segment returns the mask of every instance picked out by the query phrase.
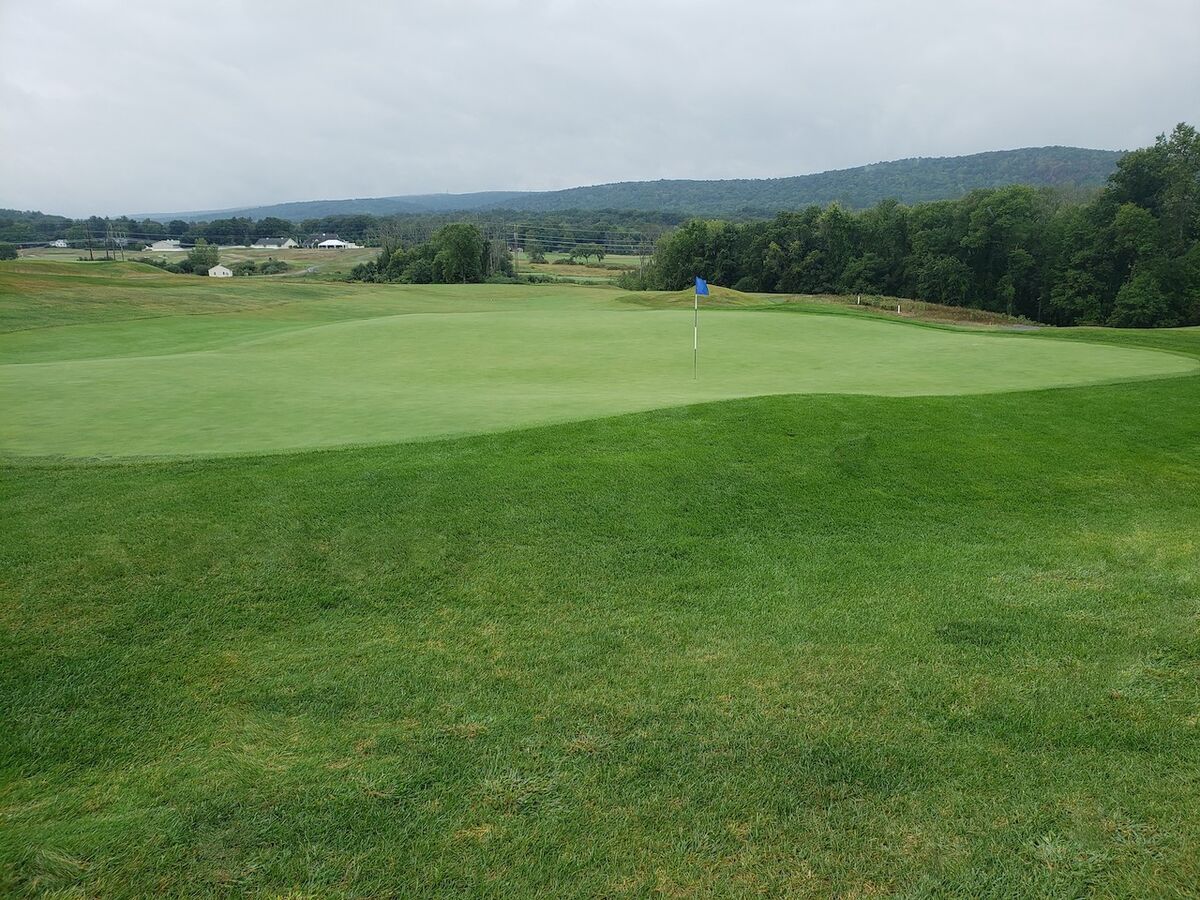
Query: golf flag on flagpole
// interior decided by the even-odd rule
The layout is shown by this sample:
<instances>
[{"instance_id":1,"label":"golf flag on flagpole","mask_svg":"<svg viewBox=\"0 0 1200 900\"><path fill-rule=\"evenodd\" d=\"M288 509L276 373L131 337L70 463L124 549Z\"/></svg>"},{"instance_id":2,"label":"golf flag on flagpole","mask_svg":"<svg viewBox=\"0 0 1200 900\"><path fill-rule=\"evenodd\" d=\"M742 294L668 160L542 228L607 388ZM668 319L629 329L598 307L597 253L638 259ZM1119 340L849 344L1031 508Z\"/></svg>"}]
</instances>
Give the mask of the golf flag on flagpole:
<instances>
[{"instance_id":1,"label":"golf flag on flagpole","mask_svg":"<svg viewBox=\"0 0 1200 900\"><path fill-rule=\"evenodd\" d=\"M709 293L707 282L703 278L695 277L695 294L698 296L707 296Z\"/></svg>"},{"instance_id":2,"label":"golf flag on flagpole","mask_svg":"<svg viewBox=\"0 0 1200 900\"><path fill-rule=\"evenodd\" d=\"M707 283L703 278L695 277L694 311L693 328L693 376L694 380L698 378L698 305L700 296L707 296L709 292Z\"/></svg>"}]
</instances>

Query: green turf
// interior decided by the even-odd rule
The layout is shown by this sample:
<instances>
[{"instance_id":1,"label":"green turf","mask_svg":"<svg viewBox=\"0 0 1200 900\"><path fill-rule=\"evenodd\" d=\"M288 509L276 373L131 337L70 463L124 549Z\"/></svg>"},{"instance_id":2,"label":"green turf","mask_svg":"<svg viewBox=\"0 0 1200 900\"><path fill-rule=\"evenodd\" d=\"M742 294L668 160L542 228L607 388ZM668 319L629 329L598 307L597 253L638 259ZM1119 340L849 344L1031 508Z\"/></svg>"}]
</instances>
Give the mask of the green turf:
<instances>
[{"instance_id":1,"label":"green turf","mask_svg":"<svg viewBox=\"0 0 1200 900\"><path fill-rule=\"evenodd\" d=\"M385 287L364 291L287 283L218 285L148 277L155 316L144 319L125 309L73 325L27 329L0 335L0 397L7 411L0 452L23 455L114 456L237 453L392 442L484 432L707 401L778 393L947 394L1006 391L1185 373L1196 369L1195 361L1180 356L1080 343L1050 343L1012 334L963 333L846 316L775 314L751 310L711 310L704 315L700 378L693 380L690 310L648 309L620 302L618 291L582 287ZM202 304L206 293L217 301L203 315L162 315L176 289L181 303ZM119 281L125 297L136 290Z\"/></svg>"},{"instance_id":2,"label":"green turf","mask_svg":"<svg viewBox=\"0 0 1200 900\"><path fill-rule=\"evenodd\" d=\"M443 441L255 457L102 464L11 461L1 468L0 628L0 894L120 896L1195 896L1200 874L1200 376L1050 390L954 396L777 395ZM1200 359L1200 329L1149 333L1067 332L1082 345L1151 346ZM759 313L779 326L817 316ZM993 340L1071 346L1042 335ZM888 324L889 334L934 330Z\"/></svg>"}]
</instances>

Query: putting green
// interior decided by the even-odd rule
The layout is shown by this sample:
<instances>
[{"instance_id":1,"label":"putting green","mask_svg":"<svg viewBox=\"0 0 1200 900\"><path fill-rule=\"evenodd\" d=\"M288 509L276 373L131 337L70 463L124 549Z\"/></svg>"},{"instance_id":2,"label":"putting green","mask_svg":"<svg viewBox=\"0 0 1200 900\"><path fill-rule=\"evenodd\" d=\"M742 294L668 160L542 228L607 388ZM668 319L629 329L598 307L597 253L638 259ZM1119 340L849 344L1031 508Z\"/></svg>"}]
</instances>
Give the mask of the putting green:
<instances>
[{"instance_id":1,"label":"putting green","mask_svg":"<svg viewBox=\"0 0 1200 900\"><path fill-rule=\"evenodd\" d=\"M0 452L12 455L120 456L234 453L428 439L753 395L795 392L918 395L1012 391L1186 373L1196 362L1170 354L1017 335L950 331L848 316L725 310L702 313L699 379L692 378L691 311L642 309L614 302L612 292L582 289L539 295L536 289L500 290L479 286L466 302L463 288L447 289L444 312L430 302L431 289L413 289L406 308L404 287L388 288L398 314L379 316L381 293L362 293L362 318L354 318L354 292L335 307L342 321L330 321L332 304L313 304L307 319L302 304L212 316L181 316L45 328L0 336L0 397L4 410Z\"/></svg>"}]
</instances>

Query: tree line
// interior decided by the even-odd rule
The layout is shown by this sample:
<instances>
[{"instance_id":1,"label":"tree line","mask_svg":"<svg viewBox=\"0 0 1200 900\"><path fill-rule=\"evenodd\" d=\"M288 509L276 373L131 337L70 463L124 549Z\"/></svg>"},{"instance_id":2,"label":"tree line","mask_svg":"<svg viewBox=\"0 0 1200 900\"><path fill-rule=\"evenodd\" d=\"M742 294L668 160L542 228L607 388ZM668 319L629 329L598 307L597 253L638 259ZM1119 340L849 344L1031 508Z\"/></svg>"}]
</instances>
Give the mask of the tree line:
<instances>
[{"instance_id":1,"label":"tree line","mask_svg":"<svg viewBox=\"0 0 1200 900\"><path fill-rule=\"evenodd\" d=\"M1138 327L1200 324L1200 139L1195 128L1182 123L1169 135L1160 135L1153 146L1125 154L1099 194L1087 203L1070 203L1054 191L1018 186L973 191L962 199L905 206L890 200L857 214L835 205L779 214L773 220L753 222L691 221L660 239L650 266L624 277L628 287L674 290L686 287L695 275L738 290L791 293L872 293L981 308L1054 324L1101 324Z\"/></svg>"},{"instance_id":2,"label":"tree line","mask_svg":"<svg viewBox=\"0 0 1200 900\"><path fill-rule=\"evenodd\" d=\"M356 265L351 271L350 279L355 281L409 283L417 284L478 282L490 277L511 278L514 272L511 253L503 240L487 239L475 224L460 222L445 225L435 231L429 240L413 243L391 238L385 239L376 259Z\"/></svg>"},{"instance_id":3,"label":"tree line","mask_svg":"<svg viewBox=\"0 0 1200 900\"><path fill-rule=\"evenodd\" d=\"M388 241L426 242L439 227L465 221L490 234L502 233L520 245L533 244L548 252L568 252L578 246L601 247L607 253L650 252L659 236L688 219L681 214L614 210L519 214L505 209L465 213L424 213L381 216L362 214L340 214L294 221L273 217L258 219L231 217L192 222L176 219L164 223L156 220L97 216L77 220L35 212L0 209L0 242L41 243L62 239L75 248L102 247L109 234L120 234L126 248L135 250L158 239L176 239L189 246L202 239L216 245L248 245L261 238L292 237L300 243L313 234L333 234L365 246L379 246ZM520 225L507 224L521 218Z\"/></svg>"}]
</instances>

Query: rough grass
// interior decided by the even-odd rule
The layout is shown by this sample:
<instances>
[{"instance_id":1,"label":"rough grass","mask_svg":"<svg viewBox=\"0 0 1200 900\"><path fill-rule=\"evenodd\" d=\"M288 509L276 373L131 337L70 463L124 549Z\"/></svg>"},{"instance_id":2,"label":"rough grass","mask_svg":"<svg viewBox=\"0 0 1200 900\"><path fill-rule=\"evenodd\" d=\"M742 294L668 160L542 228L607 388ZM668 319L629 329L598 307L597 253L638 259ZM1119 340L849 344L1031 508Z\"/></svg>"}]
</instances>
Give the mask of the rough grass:
<instances>
[{"instance_id":1,"label":"rough grass","mask_svg":"<svg viewBox=\"0 0 1200 900\"><path fill-rule=\"evenodd\" d=\"M133 464L23 463L0 470L6 525L0 552L0 692L6 724L0 747L0 891L12 896L286 895L311 896L1192 896L1200 879L1200 420L1200 376L1058 390L956 397L787 396L740 400L448 441L286 455ZM1200 329L1150 333L1072 332L1073 336L1200 355Z\"/></svg>"},{"instance_id":2,"label":"rough grass","mask_svg":"<svg viewBox=\"0 0 1200 900\"><path fill-rule=\"evenodd\" d=\"M715 285L709 285L710 294L700 299L705 308L719 307L764 307L773 303L784 302L784 298L750 294ZM695 301L694 289L687 289L673 292L657 291L632 292L621 295L618 299L623 302L655 308L693 308Z\"/></svg>"},{"instance_id":3,"label":"rough grass","mask_svg":"<svg viewBox=\"0 0 1200 900\"><path fill-rule=\"evenodd\" d=\"M971 326L1015 327L1032 330L1038 326L1025 320L990 311L945 305L894 297L869 295L801 294L751 294L709 284L710 295L702 300L702 307L732 307L831 312L896 320ZM654 308L693 307L694 293L690 288L675 292L631 292L618 298L623 302Z\"/></svg>"}]
</instances>

